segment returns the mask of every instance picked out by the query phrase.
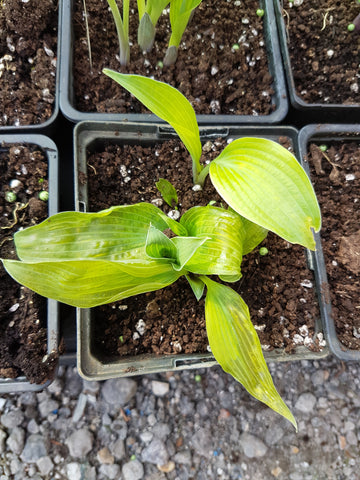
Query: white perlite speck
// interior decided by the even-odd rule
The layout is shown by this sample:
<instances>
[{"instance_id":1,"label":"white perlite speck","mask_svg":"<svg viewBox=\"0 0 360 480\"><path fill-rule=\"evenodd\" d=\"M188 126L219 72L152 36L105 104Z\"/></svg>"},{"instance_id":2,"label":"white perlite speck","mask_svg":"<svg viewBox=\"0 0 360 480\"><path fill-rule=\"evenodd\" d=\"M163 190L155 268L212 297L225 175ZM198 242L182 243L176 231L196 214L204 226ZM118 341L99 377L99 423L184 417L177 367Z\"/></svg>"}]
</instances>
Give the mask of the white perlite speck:
<instances>
[{"instance_id":1,"label":"white perlite speck","mask_svg":"<svg viewBox=\"0 0 360 480\"><path fill-rule=\"evenodd\" d=\"M174 220L178 220L180 217L180 212L177 210L172 210L168 212L168 217L174 219Z\"/></svg>"},{"instance_id":2,"label":"white perlite speck","mask_svg":"<svg viewBox=\"0 0 360 480\"><path fill-rule=\"evenodd\" d=\"M306 288L311 288L313 287L313 283L310 280L306 279L304 280L299 284L302 286Z\"/></svg>"},{"instance_id":3,"label":"white perlite speck","mask_svg":"<svg viewBox=\"0 0 360 480\"><path fill-rule=\"evenodd\" d=\"M146 327L146 325L143 319L139 319L135 326L135 328L137 331L141 336L145 333Z\"/></svg>"},{"instance_id":4,"label":"white perlite speck","mask_svg":"<svg viewBox=\"0 0 360 480\"><path fill-rule=\"evenodd\" d=\"M346 174L345 176L345 180L348 181L352 181L356 179L356 176L353 174Z\"/></svg>"}]
</instances>

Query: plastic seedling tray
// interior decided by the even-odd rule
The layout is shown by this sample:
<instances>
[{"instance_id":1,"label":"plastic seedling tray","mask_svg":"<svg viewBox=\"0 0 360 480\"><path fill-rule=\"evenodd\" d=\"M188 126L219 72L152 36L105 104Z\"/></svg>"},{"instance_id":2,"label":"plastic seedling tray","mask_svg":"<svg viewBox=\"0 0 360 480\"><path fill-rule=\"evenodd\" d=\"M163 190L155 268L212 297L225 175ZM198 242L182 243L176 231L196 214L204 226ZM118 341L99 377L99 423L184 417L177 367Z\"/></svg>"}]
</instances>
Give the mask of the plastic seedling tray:
<instances>
[{"instance_id":1,"label":"plastic seedling tray","mask_svg":"<svg viewBox=\"0 0 360 480\"><path fill-rule=\"evenodd\" d=\"M77 338L78 342L77 359L78 371L84 377L91 380L102 380L110 378L151 373L213 366L217 363L211 353L190 355L182 354L157 356L148 354L135 356L130 358L114 358L109 361L94 351L92 339L92 314L91 309L77 309ZM108 122L81 122L76 127L74 132L75 152L75 203L77 211L87 211L87 183L77 181L80 172L84 173L87 169L87 153L99 146L111 143L148 145L174 137L173 131L160 125L119 124ZM282 136L288 137L292 142L297 154L297 132L294 128L288 127L283 128L279 127L237 127L239 128L207 129L201 129L201 136L204 141L221 137L235 138L243 136L260 136L275 140ZM267 362L305 359L313 359L325 357L328 353L327 346L321 352L314 352L303 346L298 346L294 354L287 354L283 348L264 353ZM318 317L315 327L315 335L323 332L322 320ZM312 269L314 264L312 252L307 251L308 266Z\"/></svg>"}]
</instances>

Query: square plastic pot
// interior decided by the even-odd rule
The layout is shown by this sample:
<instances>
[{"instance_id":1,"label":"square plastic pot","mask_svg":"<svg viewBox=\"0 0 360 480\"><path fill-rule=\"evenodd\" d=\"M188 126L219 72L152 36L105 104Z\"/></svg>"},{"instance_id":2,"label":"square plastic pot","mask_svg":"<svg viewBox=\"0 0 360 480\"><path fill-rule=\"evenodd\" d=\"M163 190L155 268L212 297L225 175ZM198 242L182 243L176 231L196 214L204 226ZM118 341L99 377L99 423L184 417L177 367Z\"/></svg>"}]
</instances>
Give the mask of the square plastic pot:
<instances>
[{"instance_id":1,"label":"square plastic pot","mask_svg":"<svg viewBox=\"0 0 360 480\"><path fill-rule=\"evenodd\" d=\"M54 142L49 138L43 135L37 134L14 134L0 135L0 145L5 149L7 144L18 144L20 145L29 144L38 146L44 153L47 158L48 164L48 180L49 188L48 211L49 216L57 213L59 209L58 180L58 151ZM59 304L55 300L47 299L47 354L57 351L59 343ZM40 385L29 382L26 378L21 376L14 379L10 378L0 378L0 393L6 393L32 391L40 391L51 383L50 381ZM31 357L28 361L31 362Z\"/></svg>"},{"instance_id":2,"label":"square plastic pot","mask_svg":"<svg viewBox=\"0 0 360 480\"><path fill-rule=\"evenodd\" d=\"M272 87L274 91L272 102L275 107L271 114L255 116L251 115L197 115L198 125L247 124L276 124L281 122L285 117L288 111L288 103L285 78L282 63L276 23L272 0L259 0L259 7L264 9L266 13L263 18L264 24L264 33L270 74L274 78ZM60 56L60 108L65 117L75 123L81 121L125 121L147 123L162 123L160 119L152 114L137 114L133 113L123 114L116 114L92 112L82 112L76 109L73 85L73 50L74 34L72 24L74 0L62 0L61 5L61 30L60 41L61 45Z\"/></svg>"},{"instance_id":3,"label":"square plastic pot","mask_svg":"<svg viewBox=\"0 0 360 480\"><path fill-rule=\"evenodd\" d=\"M94 351L92 335L92 309L77 309L77 363L79 374L89 380L101 380L118 377L169 371L209 367L217 364L212 354L195 354L189 355L183 354L158 356L150 354L134 356L129 358L113 358L110 362ZM147 146L156 143L175 137L172 131L159 125L118 124L109 122L80 122L74 130L75 170L75 207L77 211L88 211L87 185L83 182L84 175L81 175L82 181L78 183L79 173L87 172L87 154L99 146L107 145L112 143L121 144L138 144ZM282 136L288 137L292 142L297 154L297 130L290 127L283 128L279 127L237 127L239 128L207 129L201 129L201 137L204 142L221 137L234 139L243 136L259 136L275 140ZM327 346L320 352L312 351L304 346L298 346L295 353L287 354L283 348L264 353L266 361L286 361L304 359L313 359L325 357L328 353ZM315 336L323 332L322 320L319 316L316 320L315 329ZM313 252L307 251L308 266L312 270L314 265Z\"/></svg>"},{"instance_id":4,"label":"square plastic pot","mask_svg":"<svg viewBox=\"0 0 360 480\"><path fill-rule=\"evenodd\" d=\"M360 104L336 104L306 103L302 98L297 95L295 85L288 45L288 39L285 22L282 12L283 0L274 0L274 10L278 27L279 41L282 58L285 74L289 100L291 105L298 112L294 117L295 122L302 121L302 124L312 122L343 122L345 118L347 121L356 121L360 116Z\"/></svg>"},{"instance_id":5,"label":"square plastic pot","mask_svg":"<svg viewBox=\"0 0 360 480\"><path fill-rule=\"evenodd\" d=\"M360 350L350 350L340 342L339 338L336 331L330 293L332 287L329 283L326 271L326 266L321 243L321 232L316 234L317 248L314 257L316 264L315 273L315 277L319 294L321 299L320 305L327 342L331 351L335 356L344 361L353 360L360 361ZM299 133L299 151L303 166L309 172L309 166L306 160L308 149L308 145L313 142L320 145L335 141L355 141L360 142L360 125L322 124L311 124L302 128Z\"/></svg>"}]
</instances>

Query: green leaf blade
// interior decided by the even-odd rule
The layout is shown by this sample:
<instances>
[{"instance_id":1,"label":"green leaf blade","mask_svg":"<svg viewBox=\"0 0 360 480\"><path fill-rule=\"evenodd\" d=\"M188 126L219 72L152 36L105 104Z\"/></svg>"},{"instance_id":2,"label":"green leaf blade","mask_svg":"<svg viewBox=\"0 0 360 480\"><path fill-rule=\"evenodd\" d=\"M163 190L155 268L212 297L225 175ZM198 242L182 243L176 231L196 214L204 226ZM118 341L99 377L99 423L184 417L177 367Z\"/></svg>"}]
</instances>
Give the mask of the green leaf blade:
<instances>
[{"instance_id":1,"label":"green leaf blade","mask_svg":"<svg viewBox=\"0 0 360 480\"><path fill-rule=\"evenodd\" d=\"M167 216L153 204L141 203L133 205L113 207L97 213L62 212L49 218L40 224L18 232L14 236L17 252L20 259L29 262L37 262L87 259L91 258L114 261L145 258L145 245L150 224L162 231L170 227L176 234L187 235L186 229L177 222Z\"/></svg>"},{"instance_id":2,"label":"green leaf blade","mask_svg":"<svg viewBox=\"0 0 360 480\"><path fill-rule=\"evenodd\" d=\"M276 389L265 361L257 334L251 322L248 307L239 295L229 287L219 284L206 277L201 277L207 288L205 303L206 326L210 347L215 358L224 370L229 373L246 388L250 394L267 405L275 411L287 419L297 428L295 419L286 405L281 398Z\"/></svg>"},{"instance_id":3,"label":"green leaf blade","mask_svg":"<svg viewBox=\"0 0 360 480\"><path fill-rule=\"evenodd\" d=\"M239 275L242 259L242 255L243 231L241 218L235 213L224 209L211 206L204 207L194 207L189 210L181 217L180 222L187 230L189 236L200 238L207 238L207 241L199 247L194 256L186 263L185 268L191 272L198 274L209 275Z\"/></svg>"},{"instance_id":4,"label":"green leaf blade","mask_svg":"<svg viewBox=\"0 0 360 480\"><path fill-rule=\"evenodd\" d=\"M139 264L91 260L77 261L28 263L12 260L2 260L6 270L16 281L41 295L75 307L88 308L112 302L140 294L160 289L169 285L176 281L184 272L176 272L169 263L161 261L151 261Z\"/></svg>"},{"instance_id":5,"label":"green leaf blade","mask_svg":"<svg viewBox=\"0 0 360 480\"><path fill-rule=\"evenodd\" d=\"M311 249L316 248L312 230L319 231L321 224L321 216L315 193L309 179L301 166L292 154L275 142L266 139L256 138L241 138L228 145L223 151L210 165L209 171L212 182L219 193L230 206L242 216L266 229L274 232L291 243L297 243Z\"/></svg>"},{"instance_id":6,"label":"green leaf blade","mask_svg":"<svg viewBox=\"0 0 360 480\"><path fill-rule=\"evenodd\" d=\"M199 162L202 150L198 126L195 113L191 105L188 101L179 91L168 84L138 75L124 74L108 69L104 69L103 73L110 77L133 95L149 109L153 113L164 120L172 126L177 133L192 157L194 163L196 163L198 172L201 170Z\"/></svg>"}]
</instances>

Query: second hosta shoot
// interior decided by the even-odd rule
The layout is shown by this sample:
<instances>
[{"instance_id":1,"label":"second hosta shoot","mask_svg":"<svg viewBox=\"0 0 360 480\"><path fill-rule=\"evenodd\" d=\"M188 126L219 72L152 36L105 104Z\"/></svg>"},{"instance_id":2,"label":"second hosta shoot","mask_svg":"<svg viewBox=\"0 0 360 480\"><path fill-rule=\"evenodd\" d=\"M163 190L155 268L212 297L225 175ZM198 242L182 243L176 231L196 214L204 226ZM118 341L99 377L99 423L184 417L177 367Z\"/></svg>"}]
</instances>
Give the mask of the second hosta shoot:
<instances>
[{"instance_id":1,"label":"second hosta shoot","mask_svg":"<svg viewBox=\"0 0 360 480\"><path fill-rule=\"evenodd\" d=\"M14 279L40 294L77 307L93 307L166 287L184 275L198 301L205 294L205 316L208 339L213 354L220 365L246 388L249 393L285 417L296 427L296 421L276 390L266 364L256 331L251 322L248 308L239 294L220 281L234 282L240 279L242 258L259 244L271 230L290 242L314 249L315 245L312 229L319 230L321 221L319 208L314 192L306 174L292 154L276 143L267 139L247 137L235 140L223 149L220 155L205 166L199 162L202 150L196 116L189 102L176 90L168 85L142 77L119 74L107 69L106 73L140 99L149 109L172 125L188 150L192 159L194 183L202 184L209 177L216 189L230 208L195 205L175 221L154 205L147 203L113 207L97 213L63 212L51 217L39 225L17 232L14 237L19 261L2 259L6 269ZM168 183L162 181L158 186L171 205L178 202L174 192Z\"/></svg>"}]
</instances>

